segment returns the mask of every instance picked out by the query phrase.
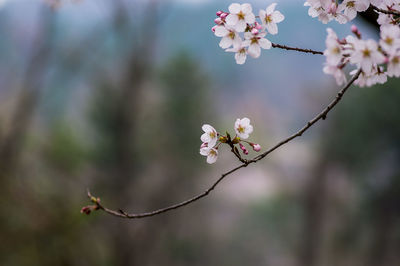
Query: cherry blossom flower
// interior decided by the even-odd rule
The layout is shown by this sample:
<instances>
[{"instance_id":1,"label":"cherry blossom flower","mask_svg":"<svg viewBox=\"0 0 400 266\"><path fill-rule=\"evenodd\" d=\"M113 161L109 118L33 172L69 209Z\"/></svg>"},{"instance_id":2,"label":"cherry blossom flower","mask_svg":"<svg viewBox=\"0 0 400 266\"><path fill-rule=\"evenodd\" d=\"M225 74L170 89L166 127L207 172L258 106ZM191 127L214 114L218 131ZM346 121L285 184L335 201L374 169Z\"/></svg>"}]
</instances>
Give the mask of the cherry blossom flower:
<instances>
[{"instance_id":1,"label":"cherry blossom flower","mask_svg":"<svg viewBox=\"0 0 400 266\"><path fill-rule=\"evenodd\" d=\"M220 40L219 46L224 49L228 48L232 46L234 47L238 47L242 44L242 40L239 35L234 29L222 25L215 27L215 35L218 37L222 37L221 42Z\"/></svg>"},{"instance_id":2,"label":"cherry blossom flower","mask_svg":"<svg viewBox=\"0 0 400 266\"><path fill-rule=\"evenodd\" d=\"M390 77L400 77L400 53L398 50L398 52L390 57L389 60L387 68L387 75Z\"/></svg>"},{"instance_id":3,"label":"cherry blossom flower","mask_svg":"<svg viewBox=\"0 0 400 266\"><path fill-rule=\"evenodd\" d=\"M327 62L332 65L336 65L339 64L343 57L343 53L341 44L338 42L338 38L335 32L330 28L327 29L328 35L326 41L326 43L327 49L323 52L327 59Z\"/></svg>"},{"instance_id":4,"label":"cherry blossom flower","mask_svg":"<svg viewBox=\"0 0 400 266\"><path fill-rule=\"evenodd\" d=\"M267 28L267 29L269 33L274 35L278 33L278 29L277 24L278 23L282 22L284 20L284 16L280 12L275 10L275 8L277 4L273 3L267 7L266 10L260 10L259 12L259 16L262 22L262 25Z\"/></svg>"},{"instance_id":5,"label":"cherry blossom flower","mask_svg":"<svg viewBox=\"0 0 400 266\"><path fill-rule=\"evenodd\" d=\"M215 148L204 147L200 149L200 154L204 156L207 156L207 158L206 160L208 164L212 164L216 162L218 158L218 150Z\"/></svg>"},{"instance_id":6,"label":"cherry blossom flower","mask_svg":"<svg viewBox=\"0 0 400 266\"><path fill-rule=\"evenodd\" d=\"M362 12L368 9L369 5L370 5L369 0L344 0L338 7L338 11L341 12L343 11L344 15L349 19L347 20L352 20L357 16L357 12Z\"/></svg>"},{"instance_id":7,"label":"cherry blossom flower","mask_svg":"<svg viewBox=\"0 0 400 266\"><path fill-rule=\"evenodd\" d=\"M246 118L240 119L238 118L235 123L234 128L237 135L240 139L247 139L249 136L253 131L253 127L254 126L250 125L250 121L249 119L245 117Z\"/></svg>"},{"instance_id":8,"label":"cherry blossom flower","mask_svg":"<svg viewBox=\"0 0 400 266\"><path fill-rule=\"evenodd\" d=\"M255 35L249 32L245 32L245 39L246 39L243 43L244 46L248 46L248 54L254 58L258 58L261 54L261 48L265 49L269 49L272 47L272 43L268 40L265 38L266 34L265 32L256 34Z\"/></svg>"},{"instance_id":9,"label":"cherry blossom flower","mask_svg":"<svg viewBox=\"0 0 400 266\"><path fill-rule=\"evenodd\" d=\"M388 53L391 54L395 52L400 48L400 29L398 26L392 25L383 25L385 26L381 26L381 31L380 36L381 34L381 39L379 43L384 50Z\"/></svg>"},{"instance_id":10,"label":"cherry blossom flower","mask_svg":"<svg viewBox=\"0 0 400 266\"><path fill-rule=\"evenodd\" d=\"M229 10L230 14L226 17L226 22L228 26L230 26L239 32L244 32L247 26L247 24L251 24L255 22L255 16L252 12L252 8L250 4L247 3L243 4L234 3L229 6Z\"/></svg>"},{"instance_id":11,"label":"cherry blossom flower","mask_svg":"<svg viewBox=\"0 0 400 266\"><path fill-rule=\"evenodd\" d=\"M323 69L323 72L327 74L333 75L336 80L336 83L340 86L346 83L347 81L346 76L341 68L335 65L326 64Z\"/></svg>"},{"instance_id":12,"label":"cherry blossom flower","mask_svg":"<svg viewBox=\"0 0 400 266\"><path fill-rule=\"evenodd\" d=\"M211 126L207 124L202 125L202 129L205 133L200 138L203 143L207 143L208 144L208 148L213 148L216 144L218 140L218 134L216 130Z\"/></svg>"},{"instance_id":13,"label":"cherry blossom flower","mask_svg":"<svg viewBox=\"0 0 400 266\"><path fill-rule=\"evenodd\" d=\"M364 72L368 74L371 73L374 64L380 64L385 61L385 57L378 51L378 47L377 43L373 40L359 40L354 43L354 52L351 54L350 61L353 64L359 64Z\"/></svg>"},{"instance_id":14,"label":"cherry blossom flower","mask_svg":"<svg viewBox=\"0 0 400 266\"><path fill-rule=\"evenodd\" d=\"M246 45L245 47L243 42L239 47L227 49L224 51L229 52L234 52L235 54L235 59L237 64L244 64L247 58L248 50L247 52Z\"/></svg>"}]
</instances>

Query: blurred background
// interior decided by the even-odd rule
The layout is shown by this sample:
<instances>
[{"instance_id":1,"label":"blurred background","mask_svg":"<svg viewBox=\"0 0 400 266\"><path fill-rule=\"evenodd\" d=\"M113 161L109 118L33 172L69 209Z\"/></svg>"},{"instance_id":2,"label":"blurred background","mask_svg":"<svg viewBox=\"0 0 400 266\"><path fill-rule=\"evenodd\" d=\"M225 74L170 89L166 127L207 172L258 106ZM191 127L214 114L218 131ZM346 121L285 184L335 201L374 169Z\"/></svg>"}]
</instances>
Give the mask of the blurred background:
<instances>
[{"instance_id":1,"label":"blurred background","mask_svg":"<svg viewBox=\"0 0 400 266\"><path fill-rule=\"evenodd\" d=\"M216 10L227 10L230 1L182 0L79 0L1 0L0 7L0 266L45 265L244 265L309 266L347 265L355 266L400 265L400 81L391 78L387 84L370 88L352 87L344 99L328 117L300 138L281 148L262 161L230 176L207 198L179 210L144 220L123 220L98 211L87 216L78 211L87 204L86 187L108 207L134 212L148 211L184 200L206 189L224 172L239 164L227 148L222 148L216 165L208 165L199 153L201 125L208 122L221 132L232 131L235 118L250 117L255 130L251 138L265 149L291 134L326 106L338 90L333 78L322 73L323 57L272 49L264 52L259 60L248 59L244 66L236 65L233 56L218 47L219 40L211 31ZM267 36L272 42L324 51L327 26L334 28L340 38L350 34L350 25L323 24L308 16L302 1L281 0L276 7L287 17L279 26L279 35ZM355 21L365 38L377 38L379 29L361 19ZM251 0L255 12L268 6L272 1Z\"/></svg>"}]
</instances>

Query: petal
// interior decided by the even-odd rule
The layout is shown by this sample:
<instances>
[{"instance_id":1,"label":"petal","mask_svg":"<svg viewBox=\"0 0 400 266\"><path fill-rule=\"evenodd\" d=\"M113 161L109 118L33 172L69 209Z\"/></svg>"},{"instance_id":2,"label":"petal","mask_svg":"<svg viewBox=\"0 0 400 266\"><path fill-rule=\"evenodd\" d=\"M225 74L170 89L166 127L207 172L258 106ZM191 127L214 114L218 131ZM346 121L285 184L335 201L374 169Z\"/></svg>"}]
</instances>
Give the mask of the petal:
<instances>
[{"instance_id":1,"label":"petal","mask_svg":"<svg viewBox=\"0 0 400 266\"><path fill-rule=\"evenodd\" d=\"M236 63L241 65L245 63L247 57L246 53L236 53L235 56Z\"/></svg>"},{"instance_id":2,"label":"petal","mask_svg":"<svg viewBox=\"0 0 400 266\"><path fill-rule=\"evenodd\" d=\"M240 47L242 44L242 39L238 36L237 35L233 41L233 47L236 48Z\"/></svg>"},{"instance_id":3,"label":"petal","mask_svg":"<svg viewBox=\"0 0 400 266\"><path fill-rule=\"evenodd\" d=\"M241 5L237 3L234 3L230 5L229 8L228 7L230 13L234 14L238 14L241 10Z\"/></svg>"},{"instance_id":4,"label":"petal","mask_svg":"<svg viewBox=\"0 0 400 266\"><path fill-rule=\"evenodd\" d=\"M239 20L237 15L231 14L230 14L226 17L226 21L227 25L234 26L238 23L238 19Z\"/></svg>"},{"instance_id":5,"label":"petal","mask_svg":"<svg viewBox=\"0 0 400 266\"><path fill-rule=\"evenodd\" d=\"M252 6L248 3L243 4L241 5L241 9L243 13L248 14L252 12Z\"/></svg>"},{"instance_id":6,"label":"petal","mask_svg":"<svg viewBox=\"0 0 400 266\"><path fill-rule=\"evenodd\" d=\"M257 44L251 44L248 49L248 51L249 55L253 57L254 58L258 58L261 54L261 49L259 45Z\"/></svg>"},{"instance_id":7,"label":"petal","mask_svg":"<svg viewBox=\"0 0 400 266\"><path fill-rule=\"evenodd\" d=\"M207 147L202 148L200 150L200 154L204 156L208 156L209 152L210 149Z\"/></svg>"},{"instance_id":8,"label":"petal","mask_svg":"<svg viewBox=\"0 0 400 266\"><path fill-rule=\"evenodd\" d=\"M272 47L272 43L268 40L264 38L262 38L259 40L259 44L261 48L266 49L270 49Z\"/></svg>"},{"instance_id":9,"label":"petal","mask_svg":"<svg viewBox=\"0 0 400 266\"><path fill-rule=\"evenodd\" d=\"M250 13L246 15L245 18L246 23L251 24L255 22L256 21L255 19L255 15L252 13Z\"/></svg>"},{"instance_id":10,"label":"petal","mask_svg":"<svg viewBox=\"0 0 400 266\"><path fill-rule=\"evenodd\" d=\"M200 138L203 143L208 143L210 139L210 137L208 133L205 133L201 135L201 138Z\"/></svg>"},{"instance_id":11,"label":"petal","mask_svg":"<svg viewBox=\"0 0 400 266\"><path fill-rule=\"evenodd\" d=\"M244 32L247 26L246 22L243 20L238 20L237 24L235 26L235 30L239 32Z\"/></svg>"},{"instance_id":12,"label":"petal","mask_svg":"<svg viewBox=\"0 0 400 266\"><path fill-rule=\"evenodd\" d=\"M227 35L228 35L229 31L227 30L225 26L217 26L215 29L215 35L218 37L223 37Z\"/></svg>"},{"instance_id":13,"label":"petal","mask_svg":"<svg viewBox=\"0 0 400 266\"><path fill-rule=\"evenodd\" d=\"M220 42L219 45L222 49L225 49L230 47L231 45L232 47L233 42L231 38L227 36L225 37L223 37Z\"/></svg>"},{"instance_id":14,"label":"petal","mask_svg":"<svg viewBox=\"0 0 400 266\"><path fill-rule=\"evenodd\" d=\"M241 126L246 126L250 125L250 119L246 117L240 120L242 121L240 123L243 125Z\"/></svg>"},{"instance_id":15,"label":"petal","mask_svg":"<svg viewBox=\"0 0 400 266\"><path fill-rule=\"evenodd\" d=\"M269 23L267 23L266 26L267 29L270 34L274 35L278 33L278 29L277 25L273 22Z\"/></svg>"},{"instance_id":16,"label":"petal","mask_svg":"<svg viewBox=\"0 0 400 266\"><path fill-rule=\"evenodd\" d=\"M277 11L274 11L271 16L272 16L273 21L276 23L282 22L284 20L284 16L281 12Z\"/></svg>"},{"instance_id":17,"label":"petal","mask_svg":"<svg viewBox=\"0 0 400 266\"><path fill-rule=\"evenodd\" d=\"M259 16L262 22L265 23L265 19L264 19L266 16L266 11L264 10L260 10L259 12Z\"/></svg>"},{"instance_id":18,"label":"petal","mask_svg":"<svg viewBox=\"0 0 400 266\"><path fill-rule=\"evenodd\" d=\"M278 3L273 3L267 7L266 12L267 14L271 14L274 10L277 4Z\"/></svg>"},{"instance_id":19,"label":"petal","mask_svg":"<svg viewBox=\"0 0 400 266\"><path fill-rule=\"evenodd\" d=\"M202 129L204 132L208 132L215 131L215 130L212 126L208 124L204 124L202 127Z\"/></svg>"}]
</instances>

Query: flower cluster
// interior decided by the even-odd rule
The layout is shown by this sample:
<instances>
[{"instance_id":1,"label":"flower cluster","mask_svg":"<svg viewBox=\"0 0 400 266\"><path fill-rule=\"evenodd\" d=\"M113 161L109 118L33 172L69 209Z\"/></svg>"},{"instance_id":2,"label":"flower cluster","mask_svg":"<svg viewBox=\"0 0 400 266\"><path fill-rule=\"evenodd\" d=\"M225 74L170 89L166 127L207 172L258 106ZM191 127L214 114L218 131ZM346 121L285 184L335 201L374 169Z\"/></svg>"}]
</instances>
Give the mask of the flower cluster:
<instances>
[{"instance_id":1,"label":"flower cluster","mask_svg":"<svg viewBox=\"0 0 400 266\"><path fill-rule=\"evenodd\" d=\"M374 40L362 40L360 31L353 24L352 31L356 37L352 36L348 36L344 39L340 40L332 29L327 29L328 35L326 39L326 49L324 53L326 60L325 66L323 70L326 74L330 74L334 76L338 85L343 85L346 81L346 76L343 69L348 63L355 65L358 68L350 74L356 73L357 69L362 69L360 77L354 82L361 87L370 86L378 83L382 84L386 82L388 77L400 77L400 28L396 25L387 25L381 26L381 38L378 43Z\"/></svg>"},{"instance_id":2,"label":"flower cluster","mask_svg":"<svg viewBox=\"0 0 400 266\"><path fill-rule=\"evenodd\" d=\"M242 119L237 119L234 125L234 128L236 135L232 138L228 132L225 136L217 132L211 125L205 124L202 127L203 133L200 138L203 143L200 147L200 154L207 157L207 163L211 164L215 163L218 157L218 149L221 144L228 144L232 149L235 154L240 157L238 148L234 145L239 145L239 147L242 151L243 154L248 155L249 152L243 144L244 143L250 145L254 151L259 152L261 149L261 145L253 143L246 140L253 131L253 127L250 123L250 121L247 117Z\"/></svg>"},{"instance_id":3,"label":"flower cluster","mask_svg":"<svg viewBox=\"0 0 400 266\"><path fill-rule=\"evenodd\" d=\"M274 35L278 33L277 23L282 22L285 18L280 12L275 10L276 3L271 4L264 10L259 11L259 18L262 23L256 22L256 17L252 10L252 6L247 3L243 4L233 3L228 8L229 12L217 11L217 17L214 21L216 25L212 29L216 36L222 38L219 44L220 47L228 52L234 52L237 64L244 64L248 55L254 58L258 58L261 53L261 49L269 49L272 47L272 43L266 38L267 32ZM240 33L244 33L244 36L240 36Z\"/></svg>"},{"instance_id":4,"label":"flower cluster","mask_svg":"<svg viewBox=\"0 0 400 266\"><path fill-rule=\"evenodd\" d=\"M344 24L352 20L357 16L357 12L362 12L366 11L371 4L375 7L390 11L400 11L400 0L345 0L338 3L340 1L332 0L307 0L303 5L309 7L308 14L312 17L316 17L325 24L332 20L335 20L340 23ZM387 24L394 20L393 15L389 15L380 13L378 21L379 25Z\"/></svg>"}]
</instances>

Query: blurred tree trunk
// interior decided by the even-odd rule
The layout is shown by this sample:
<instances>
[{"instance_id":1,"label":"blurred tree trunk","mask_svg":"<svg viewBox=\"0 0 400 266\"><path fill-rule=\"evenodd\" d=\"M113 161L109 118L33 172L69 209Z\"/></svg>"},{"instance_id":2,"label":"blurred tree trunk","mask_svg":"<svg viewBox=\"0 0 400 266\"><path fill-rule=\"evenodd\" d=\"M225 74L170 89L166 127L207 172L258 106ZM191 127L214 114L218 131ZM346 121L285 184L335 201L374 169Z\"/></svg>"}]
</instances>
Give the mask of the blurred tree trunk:
<instances>
[{"instance_id":1,"label":"blurred tree trunk","mask_svg":"<svg viewBox=\"0 0 400 266\"><path fill-rule=\"evenodd\" d=\"M318 265L322 241L326 202L327 198L328 190L326 186L326 175L325 173L327 160L321 159L317 164L312 176L306 186L304 198L304 218L300 250L298 262L298 266L317 266Z\"/></svg>"},{"instance_id":2,"label":"blurred tree trunk","mask_svg":"<svg viewBox=\"0 0 400 266\"><path fill-rule=\"evenodd\" d=\"M0 178L2 179L12 175L18 164L21 148L30 124L34 116L40 95L44 85L44 78L46 72L49 59L52 53L53 45L54 17L54 12L47 5L43 5L39 15L40 19L37 31L36 38L33 42L31 57L27 65L25 76L22 83L22 88L10 123L10 127L0 141Z\"/></svg>"}]
</instances>

